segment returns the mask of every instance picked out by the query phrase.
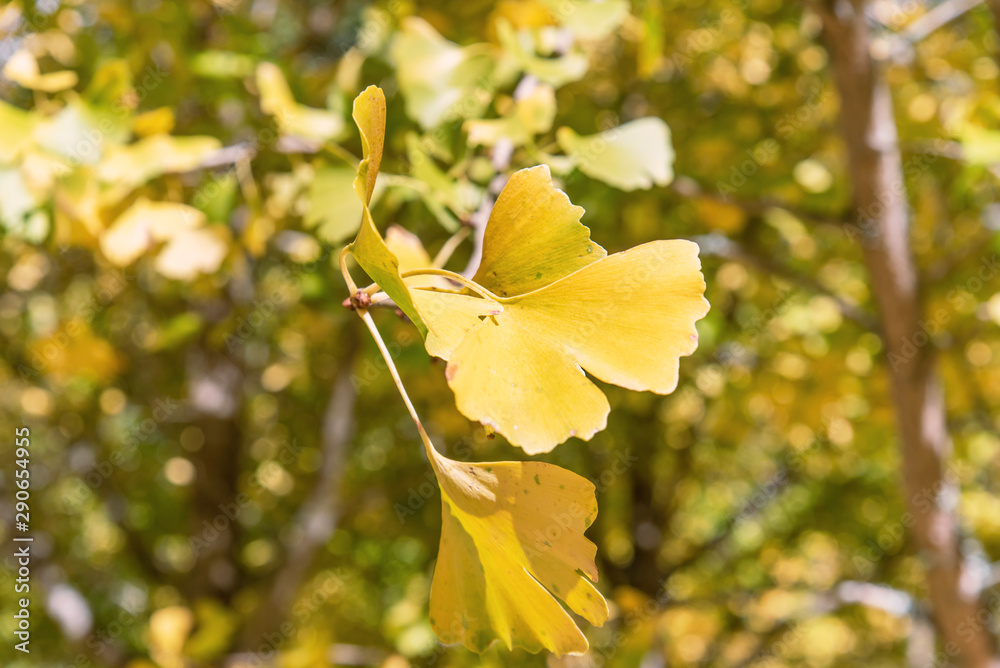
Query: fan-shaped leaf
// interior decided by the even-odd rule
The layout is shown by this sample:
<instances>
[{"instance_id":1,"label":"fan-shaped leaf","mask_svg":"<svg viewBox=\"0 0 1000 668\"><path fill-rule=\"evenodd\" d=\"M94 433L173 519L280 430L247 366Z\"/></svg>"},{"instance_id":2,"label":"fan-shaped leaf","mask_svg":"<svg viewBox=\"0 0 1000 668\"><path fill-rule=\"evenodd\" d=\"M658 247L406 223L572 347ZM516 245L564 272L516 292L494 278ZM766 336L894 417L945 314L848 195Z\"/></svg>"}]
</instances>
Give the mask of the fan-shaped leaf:
<instances>
[{"instance_id":1,"label":"fan-shaped leaf","mask_svg":"<svg viewBox=\"0 0 1000 668\"><path fill-rule=\"evenodd\" d=\"M547 649L558 655L586 652L588 641L556 598L562 600L568 608L599 627L608 617L607 603L591 583L599 577L593 560L597 549L583 534L597 515L594 485L580 476L550 464L535 462L463 463L450 460L432 451L430 455L441 488L443 525L430 602L431 624L444 642L458 642L479 653L498 639L509 648L518 646L534 652Z\"/></svg>"},{"instance_id":2,"label":"fan-shaped leaf","mask_svg":"<svg viewBox=\"0 0 1000 668\"><path fill-rule=\"evenodd\" d=\"M605 426L609 406L605 395L583 372L629 389L669 393L677 386L679 357L691 354L697 346L695 322L708 312L697 246L689 241L656 241L611 256L589 239L589 231L579 221L583 210L552 186L546 166L516 172L498 199L486 229L482 263L474 281L497 294L504 311L476 322L456 346L440 346L432 353L449 359L446 374L460 410L468 417L493 427L529 453L546 452L573 435L586 440ZM419 308L444 308L441 295L414 289Z\"/></svg>"},{"instance_id":3,"label":"fan-shaped leaf","mask_svg":"<svg viewBox=\"0 0 1000 668\"><path fill-rule=\"evenodd\" d=\"M669 184L673 178L672 166L674 155L670 142L669 128L663 120L655 117L648 117L635 120L599 134L583 137L565 127L559 129L557 136L560 147L573 158L581 171L590 176L622 190L648 189L654 184L662 186Z\"/></svg>"}]
</instances>

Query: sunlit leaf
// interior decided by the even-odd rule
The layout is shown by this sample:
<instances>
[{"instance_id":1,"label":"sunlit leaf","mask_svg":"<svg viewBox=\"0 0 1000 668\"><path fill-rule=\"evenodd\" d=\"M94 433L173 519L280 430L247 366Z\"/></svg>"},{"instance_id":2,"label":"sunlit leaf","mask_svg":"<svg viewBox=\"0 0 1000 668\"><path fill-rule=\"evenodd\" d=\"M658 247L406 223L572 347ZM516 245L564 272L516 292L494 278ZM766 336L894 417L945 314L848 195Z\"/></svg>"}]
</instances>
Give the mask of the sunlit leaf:
<instances>
[{"instance_id":1,"label":"sunlit leaf","mask_svg":"<svg viewBox=\"0 0 1000 668\"><path fill-rule=\"evenodd\" d=\"M530 31L523 30L517 31L504 19L497 19L497 34L503 48L504 56L512 60L517 68L532 75L538 79L557 88L582 78L587 71L588 63L586 56L577 50L555 57L542 57L536 52L535 39Z\"/></svg>"},{"instance_id":2,"label":"sunlit leaf","mask_svg":"<svg viewBox=\"0 0 1000 668\"><path fill-rule=\"evenodd\" d=\"M442 642L459 642L475 652L482 652L496 639L509 648L522 647L534 653L546 648L557 655L586 652L589 643L559 601L598 627L607 620L608 606L593 584L599 577L594 561L596 548L583 534L597 515L594 485L580 476L550 464L535 462L463 463L431 453L432 461L442 492L442 534L431 592L430 613L432 625Z\"/></svg>"},{"instance_id":3,"label":"sunlit leaf","mask_svg":"<svg viewBox=\"0 0 1000 668\"><path fill-rule=\"evenodd\" d=\"M464 126L468 135L469 145L495 146L500 139L507 139L517 146L532 143L536 135L547 132L551 129L556 111L555 90L550 86L542 84L537 86L527 95L515 103L510 115L500 119L474 120L467 121Z\"/></svg>"},{"instance_id":4,"label":"sunlit leaf","mask_svg":"<svg viewBox=\"0 0 1000 668\"><path fill-rule=\"evenodd\" d=\"M20 109L0 100L0 163L14 163L32 143L32 130L35 123L35 118L32 113Z\"/></svg>"},{"instance_id":5,"label":"sunlit leaf","mask_svg":"<svg viewBox=\"0 0 1000 668\"><path fill-rule=\"evenodd\" d=\"M489 104L492 92L482 87L494 68L494 60L488 45L459 46L443 38L429 23L417 17L408 17L402 21L402 29L393 40L390 52L396 71L398 82L405 101L407 114L427 130L450 118L466 118L477 114Z\"/></svg>"},{"instance_id":6,"label":"sunlit leaf","mask_svg":"<svg viewBox=\"0 0 1000 668\"><path fill-rule=\"evenodd\" d=\"M36 60L33 54L25 49L21 49L14 53L7 62L2 71L4 77L26 88L51 93L62 91L74 87L78 81L77 73L70 71L61 71L45 74L41 74Z\"/></svg>"},{"instance_id":7,"label":"sunlit leaf","mask_svg":"<svg viewBox=\"0 0 1000 668\"><path fill-rule=\"evenodd\" d=\"M654 185L664 186L672 182L674 153L671 145L669 128L661 118L648 117L635 120L596 135L580 136L567 127L560 128L557 137L560 147L575 160L576 165L585 174L622 190L648 189Z\"/></svg>"},{"instance_id":8,"label":"sunlit leaf","mask_svg":"<svg viewBox=\"0 0 1000 668\"><path fill-rule=\"evenodd\" d=\"M195 169L210 155L221 148L221 143L217 138L200 136L180 137L163 134L155 134L125 146L110 146L105 157L98 166L98 177L104 181L136 187L162 174L186 172Z\"/></svg>"},{"instance_id":9,"label":"sunlit leaf","mask_svg":"<svg viewBox=\"0 0 1000 668\"><path fill-rule=\"evenodd\" d=\"M481 322L482 318L497 315L503 312L503 306L493 300L480 298L438 289L414 289L411 296L428 329L424 344L429 354L444 359L448 359L470 331Z\"/></svg>"},{"instance_id":10,"label":"sunlit leaf","mask_svg":"<svg viewBox=\"0 0 1000 668\"><path fill-rule=\"evenodd\" d=\"M495 429L529 453L546 452L573 435L585 440L605 427L610 405L601 390L583 373L629 389L669 393L677 386L679 358L692 353L698 345L695 322L708 312L697 246L689 241L657 241L609 256L589 239L588 230L578 222L583 209L573 206L565 195L552 187L546 166L519 171L500 195L487 226L482 264L474 280L499 295L504 312L481 320L450 353L446 374L460 412Z\"/></svg>"},{"instance_id":11,"label":"sunlit leaf","mask_svg":"<svg viewBox=\"0 0 1000 668\"><path fill-rule=\"evenodd\" d=\"M261 96L261 110L274 117L282 134L318 141L323 141L337 137L345 130L345 124L340 116L328 110L318 109L299 104L295 101L290 88L279 67L271 63L261 63L257 69L256 83Z\"/></svg>"},{"instance_id":12,"label":"sunlit leaf","mask_svg":"<svg viewBox=\"0 0 1000 668\"><path fill-rule=\"evenodd\" d=\"M507 183L494 206L485 232L482 260L473 280L502 297L524 294L549 284L605 256L607 251L590 239L590 230L579 222L585 210L581 207L573 205L565 193L553 186L548 168L544 165L516 172Z\"/></svg>"},{"instance_id":13,"label":"sunlit leaf","mask_svg":"<svg viewBox=\"0 0 1000 668\"><path fill-rule=\"evenodd\" d=\"M102 251L109 261L119 266L125 266L132 263L156 243L170 239L179 234L202 226L206 221L204 213L197 209L185 204L170 202L155 202L141 198L119 216L106 232L101 236L100 245Z\"/></svg>"},{"instance_id":14,"label":"sunlit leaf","mask_svg":"<svg viewBox=\"0 0 1000 668\"><path fill-rule=\"evenodd\" d=\"M79 97L72 96L67 105L53 116L42 119L35 124L33 138L38 145L76 165L98 163L109 145L125 143L131 132L131 113L122 113L122 109L103 108L91 105Z\"/></svg>"},{"instance_id":15,"label":"sunlit leaf","mask_svg":"<svg viewBox=\"0 0 1000 668\"><path fill-rule=\"evenodd\" d=\"M358 263L365 271L413 322L423 336L427 329L414 305L408 288L400 277L399 263L379 233L371 216L369 205L375 186L381 161L384 139L386 110L384 94L376 86L370 86L357 97L354 103L353 116L361 135L364 157L360 164L353 184L355 192L362 203L362 222L356 239L348 248Z\"/></svg>"},{"instance_id":16,"label":"sunlit leaf","mask_svg":"<svg viewBox=\"0 0 1000 668\"><path fill-rule=\"evenodd\" d=\"M200 274L210 274L218 270L228 251L228 235L224 227L215 225L196 229L184 230L174 235L156 257L154 265L157 271L167 278L179 280L192 280Z\"/></svg>"},{"instance_id":17,"label":"sunlit leaf","mask_svg":"<svg viewBox=\"0 0 1000 668\"><path fill-rule=\"evenodd\" d=\"M568 3L558 0L541 0L560 24L581 39L598 39L613 33L622 24L629 13L630 3L626 0L584 0Z\"/></svg>"}]
</instances>

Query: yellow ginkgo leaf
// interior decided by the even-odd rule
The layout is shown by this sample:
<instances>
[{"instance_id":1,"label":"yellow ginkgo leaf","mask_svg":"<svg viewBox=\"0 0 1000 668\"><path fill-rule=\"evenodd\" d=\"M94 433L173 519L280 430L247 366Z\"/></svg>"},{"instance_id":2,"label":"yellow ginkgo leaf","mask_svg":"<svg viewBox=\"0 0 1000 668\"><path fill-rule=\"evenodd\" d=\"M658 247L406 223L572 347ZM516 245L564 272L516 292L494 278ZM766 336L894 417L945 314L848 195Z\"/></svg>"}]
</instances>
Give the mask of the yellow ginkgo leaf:
<instances>
[{"instance_id":1,"label":"yellow ginkgo leaf","mask_svg":"<svg viewBox=\"0 0 1000 668\"><path fill-rule=\"evenodd\" d=\"M476 322L453 348L435 342L435 354L449 359L446 375L462 413L496 430L529 453L546 452L573 435L586 440L605 427L610 405L601 390L583 373L629 389L669 393L677 387L679 358L692 353L698 345L695 323L709 311L696 243L685 241L656 241L610 256L589 238L589 230L578 222L583 211L553 186L546 166L516 172L498 199L486 229L482 264L473 281L496 294L503 311ZM430 301L439 312L449 306L440 294L415 289L415 300L423 310Z\"/></svg>"},{"instance_id":2,"label":"yellow ginkgo leaf","mask_svg":"<svg viewBox=\"0 0 1000 668\"><path fill-rule=\"evenodd\" d=\"M438 290L416 289L412 291L412 298L428 329L424 343L429 354L444 359L448 359L470 331L480 323L482 318L497 315L503 312L503 306L492 300Z\"/></svg>"},{"instance_id":3,"label":"yellow ginkgo leaf","mask_svg":"<svg viewBox=\"0 0 1000 668\"><path fill-rule=\"evenodd\" d=\"M591 240L589 229L580 223L584 208L573 205L565 193L553 186L549 167L543 165L517 171L508 181L494 206L485 231L482 260L473 281L503 297L523 294L544 286L605 256L607 251Z\"/></svg>"},{"instance_id":4,"label":"yellow ginkgo leaf","mask_svg":"<svg viewBox=\"0 0 1000 668\"><path fill-rule=\"evenodd\" d=\"M179 173L194 170L210 155L221 148L221 142L216 138L204 136L173 136L165 134L155 134L143 138L127 146L109 146L106 155L97 167L99 178L104 182L119 185L123 184L134 188L162 174Z\"/></svg>"},{"instance_id":5,"label":"yellow ginkgo leaf","mask_svg":"<svg viewBox=\"0 0 1000 668\"><path fill-rule=\"evenodd\" d=\"M655 117L644 117L595 135L583 137L565 127L558 129L557 136L559 146L572 158L583 173L622 190L648 189L654 185L664 186L672 182L674 153L671 145L669 128L663 120Z\"/></svg>"},{"instance_id":6,"label":"yellow ginkgo leaf","mask_svg":"<svg viewBox=\"0 0 1000 668\"><path fill-rule=\"evenodd\" d=\"M324 141L338 136L344 129L344 122L339 115L327 110L309 107L296 102L285 78L278 66L264 62L257 67L256 82L261 98L261 108L263 112L274 116L280 131L284 135L301 137L316 141Z\"/></svg>"},{"instance_id":7,"label":"yellow ginkgo leaf","mask_svg":"<svg viewBox=\"0 0 1000 668\"><path fill-rule=\"evenodd\" d=\"M508 139L516 146L521 146L534 141L535 136L550 130L555 116L556 106L554 90L551 86L542 84L537 86L527 95L515 103L512 114L500 119L476 120L467 121L464 126L468 134L468 143L472 146L494 146L502 139Z\"/></svg>"},{"instance_id":8,"label":"yellow ginkgo leaf","mask_svg":"<svg viewBox=\"0 0 1000 668\"><path fill-rule=\"evenodd\" d=\"M505 18L498 18L496 24L497 36L503 48L504 56L513 62L514 67L535 77L539 80L558 88L568 83L579 80L586 74L588 67L588 58L577 49L556 57L544 57L536 53L535 38L532 31L516 30Z\"/></svg>"},{"instance_id":9,"label":"yellow ginkgo leaf","mask_svg":"<svg viewBox=\"0 0 1000 668\"><path fill-rule=\"evenodd\" d=\"M362 206L354 194L353 183L356 173L350 166L325 166L316 170L315 175L308 187L306 200L308 206L303 222L307 228L315 228L318 236L328 243L333 244L341 243L357 233L362 213Z\"/></svg>"},{"instance_id":10,"label":"yellow ginkgo leaf","mask_svg":"<svg viewBox=\"0 0 1000 668\"><path fill-rule=\"evenodd\" d=\"M434 264L430 256L420 240L415 234L397 225L391 225L386 229L385 242L387 247L397 259L399 267L401 273L412 270L431 268ZM418 275L404 280L409 288L420 287L437 288L454 291L457 286L441 276L432 275Z\"/></svg>"},{"instance_id":11,"label":"yellow ginkgo leaf","mask_svg":"<svg viewBox=\"0 0 1000 668\"><path fill-rule=\"evenodd\" d=\"M568 29L576 36L583 39L599 39L614 32L624 21L629 14L630 3L626 0L583 0L572 5L572 11L565 11L565 5L558 0L542 0L543 4L557 17L562 26Z\"/></svg>"},{"instance_id":12,"label":"yellow ginkgo leaf","mask_svg":"<svg viewBox=\"0 0 1000 668\"><path fill-rule=\"evenodd\" d=\"M397 79L405 100L407 114L425 129L434 128L449 117L462 118L477 115L489 102L489 95L477 94L477 88L481 87L494 67L494 61L488 45L480 44L462 47L445 39L428 23L418 17L407 17L402 22L401 29L394 39L389 53L396 67Z\"/></svg>"},{"instance_id":13,"label":"yellow ginkgo leaf","mask_svg":"<svg viewBox=\"0 0 1000 668\"><path fill-rule=\"evenodd\" d=\"M353 115L361 136L364 159L360 162L354 182L354 189L362 204L362 221L357 237L348 249L362 268L413 322L422 335L426 335L427 329L411 298L409 289L400 276L399 262L389 249L375 226L369 208L381 161L385 130L386 107L384 93L377 86L370 86L354 100Z\"/></svg>"},{"instance_id":14,"label":"yellow ginkgo leaf","mask_svg":"<svg viewBox=\"0 0 1000 668\"><path fill-rule=\"evenodd\" d=\"M41 75L35 56L24 48L12 54L2 71L3 76L25 88L52 93L61 91L71 88L77 84L78 78L75 72L65 70Z\"/></svg>"},{"instance_id":15,"label":"yellow ginkgo leaf","mask_svg":"<svg viewBox=\"0 0 1000 668\"><path fill-rule=\"evenodd\" d=\"M115 220L112 225L100 238L101 251L114 265L123 266L130 264L157 242L168 240L181 232L200 227L206 222L204 213L193 207L184 204L171 202L154 202L141 197Z\"/></svg>"},{"instance_id":16,"label":"yellow ginkgo leaf","mask_svg":"<svg viewBox=\"0 0 1000 668\"><path fill-rule=\"evenodd\" d=\"M185 230L173 236L157 256L154 267L165 277L177 280L191 280L203 273L207 274L215 272L225 258L228 251L228 236L223 226L213 226L197 229Z\"/></svg>"},{"instance_id":17,"label":"yellow ginkgo leaf","mask_svg":"<svg viewBox=\"0 0 1000 668\"><path fill-rule=\"evenodd\" d=\"M503 313L503 307L495 301L456 293L456 284L439 275L420 274L404 279L416 307L428 329L425 339L425 347L431 355L447 359L469 331L484 317ZM417 236L397 225L390 225L386 232L385 243L398 261L400 272L431 268L434 264ZM428 290L413 290L413 288L428 288Z\"/></svg>"},{"instance_id":18,"label":"yellow ginkgo leaf","mask_svg":"<svg viewBox=\"0 0 1000 668\"><path fill-rule=\"evenodd\" d=\"M534 653L546 648L558 655L586 652L589 642L557 599L594 625L602 625L609 615L606 602L591 582L599 579L595 563L596 546L583 535L598 513L594 485L582 477L553 465L539 462L466 463L453 461L428 450L442 493L442 529L439 553L431 589L430 614L432 627L444 642L460 642L472 651L482 652L496 639L511 649L516 645Z\"/></svg>"}]
</instances>

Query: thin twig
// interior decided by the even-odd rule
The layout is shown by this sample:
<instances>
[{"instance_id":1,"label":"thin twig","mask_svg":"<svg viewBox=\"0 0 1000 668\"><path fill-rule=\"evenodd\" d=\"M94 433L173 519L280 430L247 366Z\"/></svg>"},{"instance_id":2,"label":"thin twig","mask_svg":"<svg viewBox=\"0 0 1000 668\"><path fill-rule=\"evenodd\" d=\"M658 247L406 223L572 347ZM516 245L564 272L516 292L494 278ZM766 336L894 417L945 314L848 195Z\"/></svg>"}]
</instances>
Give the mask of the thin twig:
<instances>
[{"instance_id":1,"label":"thin twig","mask_svg":"<svg viewBox=\"0 0 1000 668\"><path fill-rule=\"evenodd\" d=\"M901 37L905 39L912 44L921 41L937 30L982 4L984 0L946 0L915 20L899 33Z\"/></svg>"},{"instance_id":2,"label":"thin twig","mask_svg":"<svg viewBox=\"0 0 1000 668\"><path fill-rule=\"evenodd\" d=\"M736 261L785 279L797 286L829 297L834 300L843 316L855 322L869 331L877 331L878 327L876 319L864 309L847 301L841 296L825 286L812 276L797 271L768 257L761 256L751 252L736 242L722 235L714 234L695 236L691 240L697 242L703 255L711 255Z\"/></svg>"}]
</instances>

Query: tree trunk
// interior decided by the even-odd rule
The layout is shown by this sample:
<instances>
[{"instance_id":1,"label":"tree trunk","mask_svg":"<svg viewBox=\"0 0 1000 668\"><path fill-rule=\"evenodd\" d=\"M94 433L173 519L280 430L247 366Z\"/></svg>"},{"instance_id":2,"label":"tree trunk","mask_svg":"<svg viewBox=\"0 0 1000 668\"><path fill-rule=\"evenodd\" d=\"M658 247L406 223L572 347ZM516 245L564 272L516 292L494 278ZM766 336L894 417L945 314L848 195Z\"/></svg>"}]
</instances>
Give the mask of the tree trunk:
<instances>
[{"instance_id":1,"label":"tree trunk","mask_svg":"<svg viewBox=\"0 0 1000 668\"><path fill-rule=\"evenodd\" d=\"M856 219L848 228L849 236L862 243L878 309L899 434L904 490L909 511L913 516L912 536L924 564L932 616L949 662L973 668L997 667L992 639L976 615L982 611L979 601L981 588L969 574L961 550L956 512L957 490L944 471L951 449L941 385L937 373L932 341L922 326L917 272L908 239L909 213L895 121L889 91L878 67L870 56L870 35L862 0L834 0L834 4L817 7L824 18L824 34L830 49L833 73L840 94L842 127L853 188Z\"/></svg>"}]
</instances>

